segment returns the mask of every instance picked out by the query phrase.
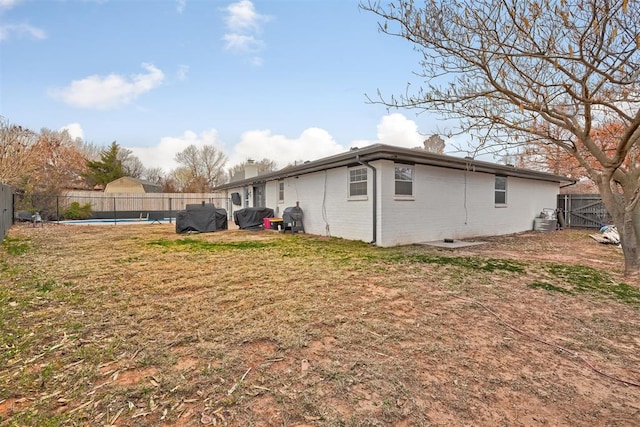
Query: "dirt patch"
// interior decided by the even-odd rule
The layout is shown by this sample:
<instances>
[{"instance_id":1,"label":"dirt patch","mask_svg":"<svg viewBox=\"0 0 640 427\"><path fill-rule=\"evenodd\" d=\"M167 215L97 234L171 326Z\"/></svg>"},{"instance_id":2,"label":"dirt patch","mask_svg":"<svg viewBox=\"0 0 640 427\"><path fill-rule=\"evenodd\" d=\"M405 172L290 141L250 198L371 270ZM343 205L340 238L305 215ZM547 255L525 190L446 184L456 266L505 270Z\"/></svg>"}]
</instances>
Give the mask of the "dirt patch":
<instances>
[{"instance_id":1,"label":"dirt patch","mask_svg":"<svg viewBox=\"0 0 640 427\"><path fill-rule=\"evenodd\" d=\"M11 398L0 401L0 417L7 417L12 416L14 412L18 412L28 406L30 402L25 398Z\"/></svg>"},{"instance_id":2,"label":"dirt patch","mask_svg":"<svg viewBox=\"0 0 640 427\"><path fill-rule=\"evenodd\" d=\"M145 382L151 383L156 382L152 375L157 374L157 369L152 367L148 368L134 369L122 371L117 371L111 376L113 385L126 386L141 384Z\"/></svg>"},{"instance_id":3,"label":"dirt patch","mask_svg":"<svg viewBox=\"0 0 640 427\"><path fill-rule=\"evenodd\" d=\"M174 369L178 370L179 371L190 370L196 367L198 363L198 359L194 357L185 356L181 357L180 357L174 367Z\"/></svg>"},{"instance_id":4,"label":"dirt patch","mask_svg":"<svg viewBox=\"0 0 640 427\"><path fill-rule=\"evenodd\" d=\"M487 244L451 250L420 246L380 249L364 243L310 236L233 230L184 237L176 234L169 225L114 227L45 226L37 228L13 227L9 235L28 249L19 256L0 251L0 314L4 327L0 368L0 424L41 425L52 419L68 425L383 426L474 425L636 425L640 415L640 358L640 300L637 285L622 277L622 254L618 248L596 243L587 231L533 232L481 239Z\"/></svg>"},{"instance_id":5,"label":"dirt patch","mask_svg":"<svg viewBox=\"0 0 640 427\"><path fill-rule=\"evenodd\" d=\"M599 244L588 235L598 231L590 230L583 231L567 230L552 232L527 232L504 236L498 236L481 239L490 244L461 249L460 254L480 254L500 258L535 260L585 265L598 269L604 269L620 278L623 271L622 250L615 245Z\"/></svg>"}]
</instances>

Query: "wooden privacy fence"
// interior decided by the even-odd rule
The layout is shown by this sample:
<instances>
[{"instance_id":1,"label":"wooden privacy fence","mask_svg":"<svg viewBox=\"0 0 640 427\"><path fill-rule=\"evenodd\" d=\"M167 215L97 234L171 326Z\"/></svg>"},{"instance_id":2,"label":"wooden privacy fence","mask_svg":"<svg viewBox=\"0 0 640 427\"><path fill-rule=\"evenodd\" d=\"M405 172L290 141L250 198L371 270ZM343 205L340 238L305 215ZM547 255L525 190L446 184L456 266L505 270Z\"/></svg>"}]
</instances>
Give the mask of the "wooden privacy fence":
<instances>
[{"instance_id":1,"label":"wooden privacy fence","mask_svg":"<svg viewBox=\"0 0 640 427\"><path fill-rule=\"evenodd\" d=\"M567 227L601 228L604 225L611 224L611 218L603 203L600 194L559 194L557 206L560 214L564 215L565 225Z\"/></svg>"},{"instance_id":2,"label":"wooden privacy fence","mask_svg":"<svg viewBox=\"0 0 640 427\"><path fill-rule=\"evenodd\" d=\"M204 203L213 204L218 208L224 208L229 212L230 200L219 193L104 193L88 191L68 191L63 194L57 195L38 195L20 196L16 203L16 210L37 211L46 219L53 220L64 218L65 212L75 201L79 206L91 205L91 218L127 218L143 216L150 214L161 215L165 217L174 217L177 212L186 209L186 204L199 204Z\"/></svg>"},{"instance_id":3,"label":"wooden privacy fence","mask_svg":"<svg viewBox=\"0 0 640 427\"><path fill-rule=\"evenodd\" d=\"M99 193L87 191L68 191L63 195L68 203L75 201L82 205L88 203L92 205L92 211L97 212L108 212L114 210L114 206L117 211L135 211L139 210L150 211L176 211L184 210L187 204L212 203L219 208L223 208L228 210L228 201L224 194L216 193Z\"/></svg>"},{"instance_id":4,"label":"wooden privacy fence","mask_svg":"<svg viewBox=\"0 0 640 427\"><path fill-rule=\"evenodd\" d=\"M11 187L4 184L0 184L0 240L4 239L5 236L12 224L13 218L13 191Z\"/></svg>"}]
</instances>

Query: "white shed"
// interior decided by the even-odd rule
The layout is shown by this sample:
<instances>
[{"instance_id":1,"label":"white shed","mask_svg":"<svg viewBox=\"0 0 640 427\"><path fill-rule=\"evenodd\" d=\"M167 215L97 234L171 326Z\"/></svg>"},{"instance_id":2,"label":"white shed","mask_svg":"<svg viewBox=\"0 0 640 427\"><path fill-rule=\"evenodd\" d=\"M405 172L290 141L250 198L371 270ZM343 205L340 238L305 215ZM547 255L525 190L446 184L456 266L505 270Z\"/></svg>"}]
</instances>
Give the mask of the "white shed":
<instances>
[{"instance_id":1,"label":"white shed","mask_svg":"<svg viewBox=\"0 0 640 427\"><path fill-rule=\"evenodd\" d=\"M304 213L304 228L307 233L326 235L370 242L380 246L392 246L440 240L446 238L458 239L520 232L532 229L534 219L544 208L554 208L561 183L573 182L569 178L541 172L469 159L435 154L423 150L402 148L379 144L370 146L220 186L214 191L223 191L241 203L233 206L233 210L249 207L271 207L280 217L285 207L299 205Z\"/></svg>"}]
</instances>

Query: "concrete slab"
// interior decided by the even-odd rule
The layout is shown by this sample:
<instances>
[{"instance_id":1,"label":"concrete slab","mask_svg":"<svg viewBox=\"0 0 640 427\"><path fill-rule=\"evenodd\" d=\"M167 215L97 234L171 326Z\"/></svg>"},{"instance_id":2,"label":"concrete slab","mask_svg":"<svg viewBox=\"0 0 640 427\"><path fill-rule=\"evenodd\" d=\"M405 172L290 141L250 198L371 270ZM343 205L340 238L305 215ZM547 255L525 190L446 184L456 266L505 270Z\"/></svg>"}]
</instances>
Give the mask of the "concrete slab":
<instances>
[{"instance_id":1,"label":"concrete slab","mask_svg":"<svg viewBox=\"0 0 640 427\"><path fill-rule=\"evenodd\" d=\"M454 249L475 246L480 245L488 243L483 241L475 241L471 242L460 240L454 240L451 242L446 242L443 240L438 240L440 241L424 242L418 244L432 246L442 248Z\"/></svg>"}]
</instances>

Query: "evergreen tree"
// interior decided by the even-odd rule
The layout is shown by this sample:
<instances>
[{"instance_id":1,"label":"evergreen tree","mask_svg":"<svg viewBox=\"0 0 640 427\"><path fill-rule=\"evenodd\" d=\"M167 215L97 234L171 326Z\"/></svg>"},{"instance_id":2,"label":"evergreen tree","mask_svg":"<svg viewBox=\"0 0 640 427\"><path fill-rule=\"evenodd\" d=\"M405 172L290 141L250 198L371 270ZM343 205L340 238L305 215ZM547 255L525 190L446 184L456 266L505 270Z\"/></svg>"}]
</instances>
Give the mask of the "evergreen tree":
<instances>
[{"instance_id":1,"label":"evergreen tree","mask_svg":"<svg viewBox=\"0 0 640 427\"><path fill-rule=\"evenodd\" d=\"M125 175L123 164L120 158L120 146L114 141L109 147L101 152L99 160L92 161L92 160L87 161L87 166L88 170L85 177L91 186L99 185L104 186L108 183Z\"/></svg>"}]
</instances>

